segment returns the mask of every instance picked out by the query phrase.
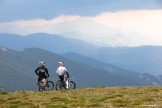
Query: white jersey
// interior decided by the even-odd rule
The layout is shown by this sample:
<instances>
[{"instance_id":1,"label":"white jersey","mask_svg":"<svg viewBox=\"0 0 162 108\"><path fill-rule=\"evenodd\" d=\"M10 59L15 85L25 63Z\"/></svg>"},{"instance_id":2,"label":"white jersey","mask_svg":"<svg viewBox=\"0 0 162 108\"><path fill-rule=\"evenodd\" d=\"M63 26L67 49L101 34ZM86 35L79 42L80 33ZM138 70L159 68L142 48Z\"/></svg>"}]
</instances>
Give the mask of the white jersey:
<instances>
[{"instance_id":1,"label":"white jersey","mask_svg":"<svg viewBox=\"0 0 162 108\"><path fill-rule=\"evenodd\" d=\"M65 67L61 66L59 67L58 68L56 72L59 76L64 75L67 70Z\"/></svg>"}]
</instances>

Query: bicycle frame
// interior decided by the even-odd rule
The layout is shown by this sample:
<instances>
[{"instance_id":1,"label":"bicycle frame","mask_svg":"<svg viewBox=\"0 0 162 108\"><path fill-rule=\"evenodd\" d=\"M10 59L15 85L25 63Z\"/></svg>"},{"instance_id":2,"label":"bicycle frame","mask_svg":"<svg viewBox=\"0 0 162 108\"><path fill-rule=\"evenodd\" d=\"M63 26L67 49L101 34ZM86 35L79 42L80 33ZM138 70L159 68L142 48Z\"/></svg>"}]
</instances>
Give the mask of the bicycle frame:
<instances>
[{"instance_id":1,"label":"bicycle frame","mask_svg":"<svg viewBox=\"0 0 162 108\"><path fill-rule=\"evenodd\" d=\"M75 83L68 78L66 77L64 77L64 81L63 82L60 80L57 81L56 86L56 90L67 89L67 90L70 89L75 89L76 86Z\"/></svg>"},{"instance_id":2,"label":"bicycle frame","mask_svg":"<svg viewBox=\"0 0 162 108\"><path fill-rule=\"evenodd\" d=\"M69 78L66 78L65 85L66 83L66 89L69 89L70 85L69 82Z\"/></svg>"}]
</instances>

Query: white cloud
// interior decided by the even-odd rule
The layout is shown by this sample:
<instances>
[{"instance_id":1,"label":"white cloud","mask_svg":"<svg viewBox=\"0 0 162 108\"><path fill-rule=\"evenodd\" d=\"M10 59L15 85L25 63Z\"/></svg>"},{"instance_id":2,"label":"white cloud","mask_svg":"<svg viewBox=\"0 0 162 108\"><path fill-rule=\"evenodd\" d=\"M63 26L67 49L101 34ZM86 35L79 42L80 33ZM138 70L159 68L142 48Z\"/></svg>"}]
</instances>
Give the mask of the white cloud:
<instances>
[{"instance_id":1,"label":"white cloud","mask_svg":"<svg viewBox=\"0 0 162 108\"><path fill-rule=\"evenodd\" d=\"M50 20L39 19L29 20L24 20L9 22L0 22L0 32L3 33L12 33L24 35L33 33L42 32L54 34L62 34L68 37L72 38L81 39L85 41L103 46L124 46L122 45L127 46L150 45L162 45L162 32L161 28L162 24L162 10L129 10L131 11L109 12L101 13L101 14L93 17L89 16L85 17L77 16L66 16L62 15L57 17Z\"/></svg>"},{"instance_id":2,"label":"white cloud","mask_svg":"<svg viewBox=\"0 0 162 108\"><path fill-rule=\"evenodd\" d=\"M3 33L12 33L16 34L25 35L33 33L42 32L49 33L51 33L49 32L53 30L51 28L59 23L62 23L68 21L72 21L77 19L81 17L77 16L67 16L61 15L63 16L59 16L50 20L41 19L27 20L19 20L11 22L0 22L0 32Z\"/></svg>"},{"instance_id":3,"label":"white cloud","mask_svg":"<svg viewBox=\"0 0 162 108\"><path fill-rule=\"evenodd\" d=\"M128 33L134 32L138 33L142 35L153 36L162 36L161 34L162 34L161 28L162 24L162 10L136 10L132 11L124 11L113 13L103 13L93 18L92 19L97 22L104 25L120 30L125 33L130 34Z\"/></svg>"}]
</instances>

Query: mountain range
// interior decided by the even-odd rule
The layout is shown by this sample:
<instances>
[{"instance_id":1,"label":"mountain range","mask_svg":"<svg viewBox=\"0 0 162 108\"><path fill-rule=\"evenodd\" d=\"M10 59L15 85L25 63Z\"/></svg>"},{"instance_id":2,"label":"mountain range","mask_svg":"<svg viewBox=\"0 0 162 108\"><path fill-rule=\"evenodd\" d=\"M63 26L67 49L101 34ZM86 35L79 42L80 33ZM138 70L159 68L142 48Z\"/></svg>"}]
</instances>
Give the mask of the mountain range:
<instances>
[{"instance_id":1,"label":"mountain range","mask_svg":"<svg viewBox=\"0 0 162 108\"><path fill-rule=\"evenodd\" d=\"M87 51L91 50L95 48L95 46L84 42L79 40L67 38L63 37L59 35L53 34L54 35L42 33L34 33L36 34L32 34L24 36L23 36L12 34L0 34L0 46L5 46L11 49L17 50L18 51L22 51L27 48L40 48L56 53L74 52L83 53L86 51Z\"/></svg>"},{"instance_id":2,"label":"mountain range","mask_svg":"<svg viewBox=\"0 0 162 108\"><path fill-rule=\"evenodd\" d=\"M58 54L68 53L70 52L83 55L89 57L96 59L105 63L111 64L121 68L135 72L140 73L140 74L147 73L158 76L162 74L161 72L162 68L161 66L162 62L162 46L147 46L127 47L100 47L78 40L69 38L65 38L65 36L56 35L56 34L37 33L24 36L17 35L13 34L7 34L3 33L5 34L0 34L0 46L5 46L8 48L18 51L22 51L27 48L39 48Z\"/></svg>"},{"instance_id":3,"label":"mountain range","mask_svg":"<svg viewBox=\"0 0 162 108\"><path fill-rule=\"evenodd\" d=\"M162 74L162 66L161 68L162 60L162 46L140 46L138 47L120 47L114 48L110 47L95 49L97 50L90 54L89 53L89 57L92 57L98 60L115 65L122 68L133 71L140 73L149 73L157 76Z\"/></svg>"},{"instance_id":4,"label":"mountain range","mask_svg":"<svg viewBox=\"0 0 162 108\"><path fill-rule=\"evenodd\" d=\"M69 57L68 58L69 54L65 54L61 55L50 52L42 49L36 48L28 48L22 51L16 51L9 49L5 47L0 47L0 72L1 76L0 81L0 85L3 85L3 88L5 88L9 91L22 90L36 90L36 87L37 77L34 71L39 65L38 62L43 59L46 63L46 67L48 68L50 76L49 80L52 80L55 84L58 79L58 78L55 73L59 61L64 61L67 68L70 74L71 78L71 80L75 81L77 85L77 87L82 87L103 86L132 86L153 85L162 85L162 80L149 74L140 74L122 69L112 65L103 63L91 58L88 58L80 55L83 61L79 61L72 59L74 58ZM98 66L100 66L104 64L107 69L103 69L95 66L94 63ZM127 75L127 73L132 73L132 75ZM89 62L85 63L87 61L85 60L90 60ZM79 56L76 53L75 56ZM93 62L92 66L90 64Z\"/></svg>"}]
</instances>

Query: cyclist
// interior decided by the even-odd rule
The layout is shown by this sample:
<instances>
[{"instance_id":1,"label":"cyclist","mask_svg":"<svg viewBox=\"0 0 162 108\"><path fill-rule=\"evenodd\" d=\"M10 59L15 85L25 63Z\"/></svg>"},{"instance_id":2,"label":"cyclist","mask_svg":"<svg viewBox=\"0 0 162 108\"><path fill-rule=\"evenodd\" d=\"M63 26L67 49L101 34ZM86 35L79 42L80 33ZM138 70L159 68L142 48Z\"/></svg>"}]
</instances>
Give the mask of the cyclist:
<instances>
[{"instance_id":1,"label":"cyclist","mask_svg":"<svg viewBox=\"0 0 162 108\"><path fill-rule=\"evenodd\" d=\"M67 70L64 66L64 63L62 62L57 62L59 63L59 67L57 69L56 73L62 82L65 82L66 81L65 76L66 73L67 77L68 78L69 78L69 74Z\"/></svg>"},{"instance_id":2,"label":"cyclist","mask_svg":"<svg viewBox=\"0 0 162 108\"><path fill-rule=\"evenodd\" d=\"M45 80L44 86L45 86L48 80L47 78L49 77L48 69L45 67L45 62L44 61L40 61L39 63L40 65L35 71L35 72L39 77L38 76L37 88L39 92L40 90L39 82L44 78Z\"/></svg>"}]
</instances>

